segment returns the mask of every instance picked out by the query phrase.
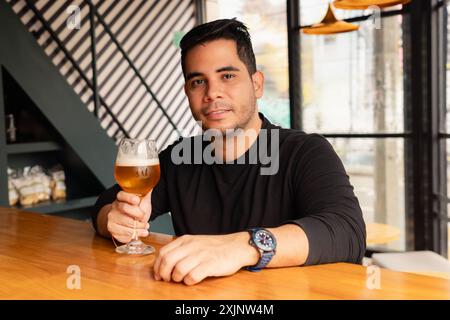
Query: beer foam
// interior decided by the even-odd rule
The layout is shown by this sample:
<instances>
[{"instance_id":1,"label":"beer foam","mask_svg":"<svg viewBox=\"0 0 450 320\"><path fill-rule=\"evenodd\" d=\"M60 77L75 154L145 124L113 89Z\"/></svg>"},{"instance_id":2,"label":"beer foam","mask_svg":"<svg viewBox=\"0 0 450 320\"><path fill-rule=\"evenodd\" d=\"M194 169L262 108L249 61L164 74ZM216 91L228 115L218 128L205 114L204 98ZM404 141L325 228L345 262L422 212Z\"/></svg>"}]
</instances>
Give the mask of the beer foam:
<instances>
[{"instance_id":1,"label":"beer foam","mask_svg":"<svg viewBox=\"0 0 450 320\"><path fill-rule=\"evenodd\" d=\"M130 158L118 158L116 161L116 165L119 166L135 167L136 166L150 166L159 165L159 159L148 159Z\"/></svg>"}]
</instances>

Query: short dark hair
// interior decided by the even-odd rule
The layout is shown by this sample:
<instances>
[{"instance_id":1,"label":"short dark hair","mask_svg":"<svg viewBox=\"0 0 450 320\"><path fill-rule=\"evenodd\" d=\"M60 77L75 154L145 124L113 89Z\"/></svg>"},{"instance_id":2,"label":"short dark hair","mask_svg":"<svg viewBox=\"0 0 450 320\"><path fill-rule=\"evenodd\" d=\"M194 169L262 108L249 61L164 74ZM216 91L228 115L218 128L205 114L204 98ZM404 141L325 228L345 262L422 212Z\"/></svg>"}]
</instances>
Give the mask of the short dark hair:
<instances>
[{"instance_id":1,"label":"short dark hair","mask_svg":"<svg viewBox=\"0 0 450 320\"><path fill-rule=\"evenodd\" d=\"M237 53L241 61L245 64L250 75L253 75L256 71L256 63L249 32L247 27L241 22L234 18L232 19L220 19L196 26L191 30L182 38L180 43L181 53L181 62L184 76L186 76L185 69L185 59L189 50L200 44L219 39L227 39L236 41Z\"/></svg>"}]
</instances>

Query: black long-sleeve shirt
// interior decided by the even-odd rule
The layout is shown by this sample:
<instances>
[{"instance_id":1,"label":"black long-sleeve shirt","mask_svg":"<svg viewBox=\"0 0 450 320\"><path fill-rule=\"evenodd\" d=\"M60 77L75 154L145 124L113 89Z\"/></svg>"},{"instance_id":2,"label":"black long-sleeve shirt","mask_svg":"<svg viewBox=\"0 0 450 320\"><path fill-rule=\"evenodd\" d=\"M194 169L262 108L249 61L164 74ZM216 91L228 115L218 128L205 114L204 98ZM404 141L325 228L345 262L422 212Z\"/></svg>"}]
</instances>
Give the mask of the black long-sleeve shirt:
<instances>
[{"instance_id":1,"label":"black long-sleeve shirt","mask_svg":"<svg viewBox=\"0 0 450 320\"><path fill-rule=\"evenodd\" d=\"M304 230L309 242L309 254L305 265L338 262L361 263L365 250L366 231L360 207L342 163L328 141L320 135L306 133L296 130L281 128L270 123L261 113L262 129L267 129L269 139L261 140L262 134L245 154L246 164L205 164L175 164L171 157L172 150L181 143L193 146L200 140L203 150L209 143L203 141L202 136L180 139L160 153L161 178L152 195L152 209L151 220L164 213L171 212L174 229L177 235L190 234L224 234L242 231L252 227L276 227L289 223L297 224ZM273 129L279 130L279 162L278 173L271 175L263 175L261 169L270 165L266 162L248 163L249 155L263 144L274 140ZM112 202L120 190L119 186L115 185L100 196L96 204L96 214L92 217L95 229L98 211L105 205Z\"/></svg>"}]
</instances>

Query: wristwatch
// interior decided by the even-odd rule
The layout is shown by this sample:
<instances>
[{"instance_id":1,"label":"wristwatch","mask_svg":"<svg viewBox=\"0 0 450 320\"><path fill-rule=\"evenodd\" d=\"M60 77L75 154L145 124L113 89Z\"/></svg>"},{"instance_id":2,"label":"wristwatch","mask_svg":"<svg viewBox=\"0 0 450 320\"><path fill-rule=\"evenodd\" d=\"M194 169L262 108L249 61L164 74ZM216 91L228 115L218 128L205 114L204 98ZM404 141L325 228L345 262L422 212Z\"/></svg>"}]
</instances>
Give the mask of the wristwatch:
<instances>
[{"instance_id":1,"label":"wristwatch","mask_svg":"<svg viewBox=\"0 0 450 320\"><path fill-rule=\"evenodd\" d=\"M250 239L249 244L255 247L259 251L260 255L260 259L256 265L252 266L245 267L246 270L253 271L259 271L266 267L276 253L276 245L277 245L275 236L269 231L263 228L252 228L247 230L250 234Z\"/></svg>"}]
</instances>

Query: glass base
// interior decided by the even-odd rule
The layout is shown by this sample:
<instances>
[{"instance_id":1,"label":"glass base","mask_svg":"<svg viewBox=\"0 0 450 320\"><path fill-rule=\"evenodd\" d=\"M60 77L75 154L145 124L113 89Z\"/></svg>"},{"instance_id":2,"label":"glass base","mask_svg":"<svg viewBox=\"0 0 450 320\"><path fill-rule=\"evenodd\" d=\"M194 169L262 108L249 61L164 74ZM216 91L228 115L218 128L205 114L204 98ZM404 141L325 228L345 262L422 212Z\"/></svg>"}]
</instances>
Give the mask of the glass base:
<instances>
[{"instance_id":1,"label":"glass base","mask_svg":"<svg viewBox=\"0 0 450 320\"><path fill-rule=\"evenodd\" d=\"M144 243L140 240L133 240L127 244L120 246L116 248L116 252L123 254L140 255L147 255L152 253L156 251L155 250L151 245L148 245Z\"/></svg>"}]
</instances>

